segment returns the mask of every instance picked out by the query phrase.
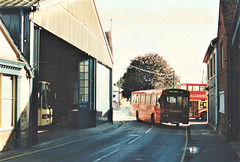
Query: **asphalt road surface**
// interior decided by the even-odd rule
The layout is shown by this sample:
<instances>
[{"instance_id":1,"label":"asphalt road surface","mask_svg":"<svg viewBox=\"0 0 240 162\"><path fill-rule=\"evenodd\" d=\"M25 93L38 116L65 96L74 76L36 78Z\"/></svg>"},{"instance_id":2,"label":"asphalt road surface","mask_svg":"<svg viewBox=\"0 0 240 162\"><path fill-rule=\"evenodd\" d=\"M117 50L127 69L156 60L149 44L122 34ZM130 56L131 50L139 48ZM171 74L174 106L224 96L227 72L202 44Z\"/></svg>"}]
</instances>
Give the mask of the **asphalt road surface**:
<instances>
[{"instance_id":1,"label":"asphalt road surface","mask_svg":"<svg viewBox=\"0 0 240 162\"><path fill-rule=\"evenodd\" d=\"M107 161L116 162L151 161L155 162L160 161L181 161L184 153L184 148L186 140L186 134L187 129L185 125L180 125L180 128L173 125L162 125L154 127L151 124L143 122L136 122L127 109L125 110L121 110L113 112L116 115L114 120L119 120L125 117L125 121L122 126L112 131L105 133L81 139L77 139L73 138L64 145L59 144L57 147L51 146L51 149L44 149L27 154L27 153L23 156L18 157L8 161L20 161L24 162L29 161L65 161L90 162Z\"/></svg>"},{"instance_id":2,"label":"asphalt road surface","mask_svg":"<svg viewBox=\"0 0 240 162\"><path fill-rule=\"evenodd\" d=\"M148 161L180 161L183 153L183 148L185 144L185 136L186 128L182 127L168 126L154 127L149 124L141 122L131 121L133 122L127 122L121 127L116 130L110 132L95 136L89 138L81 141L77 141L61 147L51 148L53 149L38 152L27 155L10 160L11 161L78 161L90 162L107 161Z\"/></svg>"}]
</instances>

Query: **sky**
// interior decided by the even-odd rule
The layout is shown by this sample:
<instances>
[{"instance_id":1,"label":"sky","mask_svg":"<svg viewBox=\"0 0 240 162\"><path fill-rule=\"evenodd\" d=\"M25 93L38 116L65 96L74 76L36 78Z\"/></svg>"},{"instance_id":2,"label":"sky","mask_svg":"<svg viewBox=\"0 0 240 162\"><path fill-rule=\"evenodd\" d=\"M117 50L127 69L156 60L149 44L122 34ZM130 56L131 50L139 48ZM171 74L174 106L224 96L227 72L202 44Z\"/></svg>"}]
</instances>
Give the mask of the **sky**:
<instances>
[{"instance_id":1,"label":"sky","mask_svg":"<svg viewBox=\"0 0 240 162\"><path fill-rule=\"evenodd\" d=\"M130 64L130 60L134 59L136 56L143 55L147 53L156 53L162 56L167 60L169 65L174 69L176 74L179 76L182 83L201 83L203 72L203 70L206 76L206 64L203 63L203 59L211 40L217 37L217 30L219 7L219 0L95 0L96 5L102 26L104 31L112 30L113 52L114 59L113 76L113 83L116 83L124 74L127 68Z\"/></svg>"}]
</instances>

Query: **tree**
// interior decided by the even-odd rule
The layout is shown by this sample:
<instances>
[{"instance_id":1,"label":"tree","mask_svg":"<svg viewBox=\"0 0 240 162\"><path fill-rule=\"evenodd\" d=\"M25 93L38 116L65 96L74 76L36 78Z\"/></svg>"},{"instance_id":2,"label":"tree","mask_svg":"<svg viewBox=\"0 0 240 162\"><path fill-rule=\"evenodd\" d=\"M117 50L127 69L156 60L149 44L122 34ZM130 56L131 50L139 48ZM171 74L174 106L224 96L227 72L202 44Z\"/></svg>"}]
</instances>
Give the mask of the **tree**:
<instances>
[{"instance_id":1,"label":"tree","mask_svg":"<svg viewBox=\"0 0 240 162\"><path fill-rule=\"evenodd\" d=\"M118 87L123 89L123 86L124 80L122 76L116 84L117 86Z\"/></svg>"},{"instance_id":2,"label":"tree","mask_svg":"<svg viewBox=\"0 0 240 162\"><path fill-rule=\"evenodd\" d=\"M134 59L130 61L130 65L127 68L127 70L124 75L123 78L124 81L122 85L123 92L123 96L127 98L130 98L132 92L135 91L139 90L156 89L161 89L173 87L173 68L169 66L166 60L161 56L155 53L148 53L150 54L146 54L143 56L138 56L134 58ZM180 82L179 76L175 76L175 83Z\"/></svg>"}]
</instances>

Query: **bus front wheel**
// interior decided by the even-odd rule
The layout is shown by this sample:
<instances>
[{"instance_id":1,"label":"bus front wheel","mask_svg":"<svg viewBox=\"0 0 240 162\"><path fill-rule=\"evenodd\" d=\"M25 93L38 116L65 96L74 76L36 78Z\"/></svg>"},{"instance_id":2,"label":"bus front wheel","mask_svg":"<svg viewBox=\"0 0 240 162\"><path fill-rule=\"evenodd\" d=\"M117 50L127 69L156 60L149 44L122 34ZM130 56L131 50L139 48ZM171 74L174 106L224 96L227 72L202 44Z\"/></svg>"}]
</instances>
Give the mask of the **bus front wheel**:
<instances>
[{"instance_id":1,"label":"bus front wheel","mask_svg":"<svg viewBox=\"0 0 240 162\"><path fill-rule=\"evenodd\" d=\"M205 112L204 111L201 115L201 120L206 121L207 119L207 113Z\"/></svg>"},{"instance_id":2,"label":"bus front wheel","mask_svg":"<svg viewBox=\"0 0 240 162\"><path fill-rule=\"evenodd\" d=\"M151 122L154 127L155 125L155 121L154 114L152 114L151 117Z\"/></svg>"},{"instance_id":3,"label":"bus front wheel","mask_svg":"<svg viewBox=\"0 0 240 162\"><path fill-rule=\"evenodd\" d=\"M136 113L136 120L139 121L140 121L138 111Z\"/></svg>"}]
</instances>

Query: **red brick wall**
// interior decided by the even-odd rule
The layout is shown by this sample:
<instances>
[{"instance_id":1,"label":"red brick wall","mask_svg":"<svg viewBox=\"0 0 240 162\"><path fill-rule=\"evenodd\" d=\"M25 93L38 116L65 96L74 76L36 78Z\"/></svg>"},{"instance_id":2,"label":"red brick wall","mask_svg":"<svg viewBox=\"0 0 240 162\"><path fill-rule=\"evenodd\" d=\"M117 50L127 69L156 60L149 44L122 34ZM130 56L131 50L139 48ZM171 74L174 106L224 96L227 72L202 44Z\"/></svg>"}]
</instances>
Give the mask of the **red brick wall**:
<instances>
[{"instance_id":1,"label":"red brick wall","mask_svg":"<svg viewBox=\"0 0 240 162\"><path fill-rule=\"evenodd\" d=\"M218 121L219 121L218 130L221 135L226 138L227 138L228 126L228 116L227 97L227 91L228 93L227 84L227 37L226 30L222 13L222 7L220 7L219 18L218 37L218 65L219 83L219 92L224 91L225 93L225 113L223 113L219 112L219 116ZM223 55L223 60L221 56L221 55L221 51ZM223 69L222 66L221 61L223 64Z\"/></svg>"}]
</instances>

